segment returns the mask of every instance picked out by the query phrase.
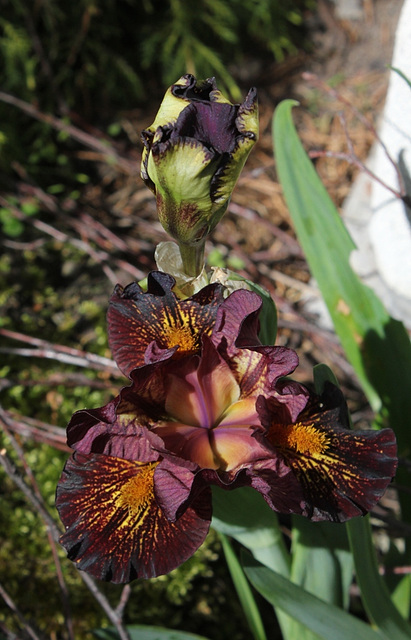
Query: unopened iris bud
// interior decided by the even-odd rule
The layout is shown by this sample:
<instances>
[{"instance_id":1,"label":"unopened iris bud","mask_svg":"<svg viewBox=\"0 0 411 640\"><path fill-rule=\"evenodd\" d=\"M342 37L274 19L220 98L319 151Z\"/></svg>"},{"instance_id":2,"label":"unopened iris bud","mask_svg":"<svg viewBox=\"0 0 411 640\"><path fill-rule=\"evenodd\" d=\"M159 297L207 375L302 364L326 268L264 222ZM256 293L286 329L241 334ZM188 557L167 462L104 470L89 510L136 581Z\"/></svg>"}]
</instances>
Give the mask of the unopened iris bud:
<instances>
[{"instance_id":1,"label":"unopened iris bud","mask_svg":"<svg viewBox=\"0 0 411 640\"><path fill-rule=\"evenodd\" d=\"M233 189L250 151L258 138L258 113L256 89L251 89L242 105L233 105L218 91L214 77L198 84L193 75L185 75L168 89L153 124L142 133L144 148L142 157L141 174L145 184L155 193L160 222L168 233L177 240L186 268L195 276L201 269L202 264L193 265L187 264L186 256L191 254L189 248L204 246L206 236L211 232L226 211Z\"/></svg>"}]
</instances>

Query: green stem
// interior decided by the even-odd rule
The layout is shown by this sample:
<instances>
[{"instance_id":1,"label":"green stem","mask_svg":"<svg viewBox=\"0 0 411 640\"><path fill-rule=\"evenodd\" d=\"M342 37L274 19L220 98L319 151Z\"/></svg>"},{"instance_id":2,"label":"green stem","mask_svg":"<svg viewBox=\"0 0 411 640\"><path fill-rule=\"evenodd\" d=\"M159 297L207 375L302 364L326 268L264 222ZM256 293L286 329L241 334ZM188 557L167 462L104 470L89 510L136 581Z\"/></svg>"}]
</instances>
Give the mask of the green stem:
<instances>
[{"instance_id":1,"label":"green stem","mask_svg":"<svg viewBox=\"0 0 411 640\"><path fill-rule=\"evenodd\" d=\"M201 272L204 266L205 242L205 238L195 244L191 245L179 243L179 248L185 273L191 277L197 277Z\"/></svg>"}]
</instances>

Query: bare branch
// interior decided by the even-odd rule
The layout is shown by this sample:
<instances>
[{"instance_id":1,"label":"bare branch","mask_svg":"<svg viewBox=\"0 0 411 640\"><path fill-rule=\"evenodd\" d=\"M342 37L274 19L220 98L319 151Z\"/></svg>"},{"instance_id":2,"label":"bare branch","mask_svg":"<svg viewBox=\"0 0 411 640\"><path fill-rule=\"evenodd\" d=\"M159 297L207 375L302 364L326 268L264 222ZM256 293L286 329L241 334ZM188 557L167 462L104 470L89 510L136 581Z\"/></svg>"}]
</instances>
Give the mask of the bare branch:
<instances>
[{"instance_id":1,"label":"bare branch","mask_svg":"<svg viewBox=\"0 0 411 640\"><path fill-rule=\"evenodd\" d=\"M38 421L34 421L26 416L19 416L17 419L11 412L0 410L4 421L7 421L7 425L10 431L18 434L24 438L44 443L56 449L66 452L71 451L66 442L66 433L64 429Z\"/></svg>"},{"instance_id":2,"label":"bare branch","mask_svg":"<svg viewBox=\"0 0 411 640\"><path fill-rule=\"evenodd\" d=\"M128 601L131 594L131 586L127 583L122 590L119 602L115 610L118 617L121 620L123 616L125 607L126 607Z\"/></svg>"},{"instance_id":3,"label":"bare branch","mask_svg":"<svg viewBox=\"0 0 411 640\"><path fill-rule=\"evenodd\" d=\"M101 356L63 345L54 344L47 341L3 328L0 328L0 335L15 340L27 343L38 348L34 349L16 349L5 347L0 348L0 352L26 356L31 357L37 357L53 359L62 362L82 367L86 367L106 372L110 375L117 377L123 377L114 360Z\"/></svg>"},{"instance_id":4,"label":"bare branch","mask_svg":"<svg viewBox=\"0 0 411 640\"><path fill-rule=\"evenodd\" d=\"M54 542L58 542L60 538L61 532L53 519L48 512L40 493L36 495L36 490L31 489L20 475L8 456L6 450L0 450L0 463L7 474L22 492L43 520L47 530ZM100 590L92 578L85 573L80 571L79 574L92 594L101 606L108 618L116 628L121 640L131 640L127 630L122 624L121 617L111 606L108 600ZM5 431L12 445L19 457L27 473L29 478L35 480L32 471L26 461L23 453L20 447L8 428L7 414L0 407L0 418L3 423ZM120 599L120 611L122 614L122 602ZM33 637L33 640L39 640L41 639Z\"/></svg>"},{"instance_id":5,"label":"bare branch","mask_svg":"<svg viewBox=\"0 0 411 640\"><path fill-rule=\"evenodd\" d=\"M366 117L348 100L337 90L329 86L315 74L305 71L302 75L303 79L309 82L313 85L326 93L349 108L362 123L373 135L377 141L382 147L387 158L392 165L396 173L398 182L400 188L399 192L389 187L380 179L371 172L367 171L370 176L392 192L397 197L403 200L406 205L411 207L411 197L407 194L404 183L403 177L397 164L390 154L387 147L379 135L372 122ZM354 156L349 153L345 159L350 162L354 162L353 157L356 158L356 163L363 171L364 163L358 164L360 161Z\"/></svg>"},{"instance_id":6,"label":"bare branch","mask_svg":"<svg viewBox=\"0 0 411 640\"><path fill-rule=\"evenodd\" d=\"M0 594L6 604L11 610L19 621L22 626L32 640L42 640L42 636L40 636L26 619L20 611L10 596L2 585L0 583Z\"/></svg>"},{"instance_id":7,"label":"bare branch","mask_svg":"<svg viewBox=\"0 0 411 640\"><path fill-rule=\"evenodd\" d=\"M83 145L99 152L104 160L110 164L114 164L119 168L127 175L134 175L138 173L138 164L125 158L120 156L109 140L101 132L99 138L91 135L72 125L68 124L62 120L50 114L43 113L33 105L26 102L10 94L0 91L0 100L19 109L28 115L36 119L49 125L59 131L63 131L71 137L79 142Z\"/></svg>"}]
</instances>

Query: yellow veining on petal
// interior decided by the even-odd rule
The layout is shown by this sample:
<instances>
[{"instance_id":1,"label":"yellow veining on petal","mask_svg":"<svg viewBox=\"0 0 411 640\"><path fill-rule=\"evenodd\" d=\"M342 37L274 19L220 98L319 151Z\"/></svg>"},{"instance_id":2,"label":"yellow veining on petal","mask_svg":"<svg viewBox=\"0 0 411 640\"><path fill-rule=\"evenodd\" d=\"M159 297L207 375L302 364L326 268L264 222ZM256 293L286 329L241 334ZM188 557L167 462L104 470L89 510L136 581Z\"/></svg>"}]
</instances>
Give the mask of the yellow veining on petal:
<instances>
[{"instance_id":1,"label":"yellow veining on petal","mask_svg":"<svg viewBox=\"0 0 411 640\"><path fill-rule=\"evenodd\" d=\"M320 431L315 427L314 423L310 424L304 424L298 422L290 425L278 424L272 424L269 430L268 439L273 446L279 449L289 450L294 451L300 454L323 454L327 449L328 439L325 433Z\"/></svg>"},{"instance_id":2,"label":"yellow veining on petal","mask_svg":"<svg viewBox=\"0 0 411 640\"><path fill-rule=\"evenodd\" d=\"M188 326L164 326L163 330L164 340L169 348L176 346L178 346L180 351L183 351L185 356L188 353L193 353L197 351L197 340Z\"/></svg>"},{"instance_id":3,"label":"yellow veining on petal","mask_svg":"<svg viewBox=\"0 0 411 640\"><path fill-rule=\"evenodd\" d=\"M141 514L148 510L155 499L154 492L154 472L158 463L150 463L142 466L135 476L130 478L120 487L117 499L117 503L119 507L127 508L132 513L136 515Z\"/></svg>"},{"instance_id":4,"label":"yellow veining on petal","mask_svg":"<svg viewBox=\"0 0 411 640\"><path fill-rule=\"evenodd\" d=\"M166 307L163 311L163 318L160 324L161 328L161 336L158 337L159 344L164 348L171 348L178 345L177 357L191 355L199 352L201 347L201 338L203 334L211 335L212 326L199 326L200 320L197 316L196 309L193 309L191 313L179 309L171 315Z\"/></svg>"}]
</instances>

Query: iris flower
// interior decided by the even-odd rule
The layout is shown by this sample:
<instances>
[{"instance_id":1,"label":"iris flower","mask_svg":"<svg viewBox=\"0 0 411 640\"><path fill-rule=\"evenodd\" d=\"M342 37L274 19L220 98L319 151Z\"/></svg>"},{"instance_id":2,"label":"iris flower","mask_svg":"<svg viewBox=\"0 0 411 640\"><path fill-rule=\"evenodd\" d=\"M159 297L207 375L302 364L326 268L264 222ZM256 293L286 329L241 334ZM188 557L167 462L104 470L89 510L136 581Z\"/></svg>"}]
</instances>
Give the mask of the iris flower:
<instances>
[{"instance_id":1,"label":"iris flower","mask_svg":"<svg viewBox=\"0 0 411 640\"><path fill-rule=\"evenodd\" d=\"M261 299L253 292L239 289L223 300L221 285L209 286L187 300L178 300L172 291L173 279L165 274L155 273L150 275L148 292L144 293L136 284L114 291L108 316L110 343L120 368L129 378L131 383L103 408L76 411L68 426L68 442L75 452L66 464L57 491L57 506L66 531L60 540L77 566L97 578L118 583L165 574L187 560L205 540L212 518L211 484L229 490L249 485L260 493L275 512L301 514L311 519L340 522L365 513L376 504L396 471L396 448L393 430L349 431L346 405L339 390L329 383L320 398L300 384L286 378L298 364L297 354L289 348L261 345L258 334Z\"/></svg>"}]
</instances>

